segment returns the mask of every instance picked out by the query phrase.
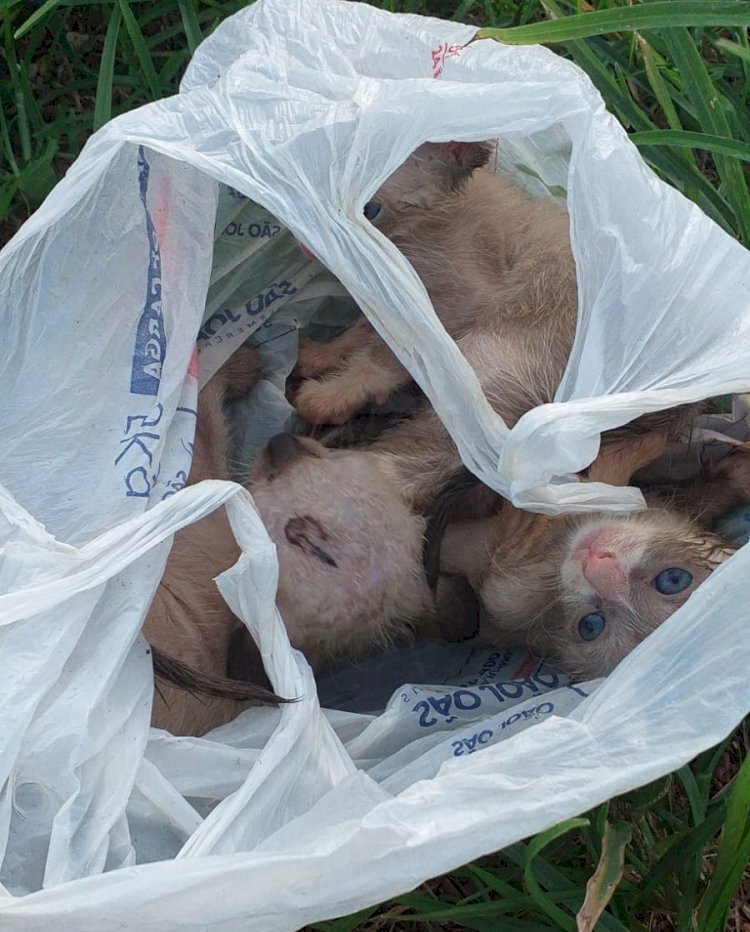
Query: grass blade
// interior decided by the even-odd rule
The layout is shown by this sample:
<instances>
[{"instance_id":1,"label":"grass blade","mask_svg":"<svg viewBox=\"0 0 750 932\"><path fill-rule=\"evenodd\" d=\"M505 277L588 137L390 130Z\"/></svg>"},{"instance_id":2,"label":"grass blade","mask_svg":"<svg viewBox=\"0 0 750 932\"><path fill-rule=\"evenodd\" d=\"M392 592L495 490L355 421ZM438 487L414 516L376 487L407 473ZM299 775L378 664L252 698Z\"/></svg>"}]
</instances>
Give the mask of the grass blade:
<instances>
[{"instance_id":1,"label":"grass blade","mask_svg":"<svg viewBox=\"0 0 750 932\"><path fill-rule=\"evenodd\" d=\"M39 206L58 180L52 162L58 147L58 140L55 136L47 140L46 149L42 154L25 165L17 179L18 188L33 208Z\"/></svg>"},{"instance_id":2,"label":"grass blade","mask_svg":"<svg viewBox=\"0 0 750 932\"><path fill-rule=\"evenodd\" d=\"M670 774L643 786L628 794L627 798L630 804L632 812L636 814L651 809L667 795L672 785L672 780Z\"/></svg>"},{"instance_id":3,"label":"grass blade","mask_svg":"<svg viewBox=\"0 0 750 932\"><path fill-rule=\"evenodd\" d=\"M529 896L517 891L515 897L502 900L496 900L472 904L456 905L450 905L444 904L441 909L440 903L433 904L432 908L411 915L399 914L393 914L392 918L397 919L401 922L455 922L465 923L467 919L499 917L510 911L524 912L534 905Z\"/></svg>"},{"instance_id":4,"label":"grass blade","mask_svg":"<svg viewBox=\"0 0 750 932\"><path fill-rule=\"evenodd\" d=\"M475 38L480 39L489 38L509 44L530 44L556 42L589 37L614 32L695 26L750 26L750 7L741 0L661 0L657 2L636 6L620 7L565 17L556 21L505 28L490 28L480 29Z\"/></svg>"},{"instance_id":5,"label":"grass blade","mask_svg":"<svg viewBox=\"0 0 750 932\"><path fill-rule=\"evenodd\" d=\"M6 181L4 177L0 189L0 217L4 217L19 188L18 179L13 177Z\"/></svg>"},{"instance_id":6,"label":"grass blade","mask_svg":"<svg viewBox=\"0 0 750 932\"><path fill-rule=\"evenodd\" d=\"M545 846L562 835L575 829L590 825L589 820L585 818L572 818L541 833L530 841L526 853L524 872L524 879L528 890L539 908L557 923L559 927L567 932L576 932L576 925L572 916L560 909L542 889L534 875L533 864L535 858Z\"/></svg>"},{"instance_id":7,"label":"grass blade","mask_svg":"<svg viewBox=\"0 0 750 932\"><path fill-rule=\"evenodd\" d=\"M683 129L667 86L654 60L654 54L650 45L640 34L636 33L636 37L641 53L647 77L652 90L662 110L670 129L678 131Z\"/></svg>"},{"instance_id":8,"label":"grass blade","mask_svg":"<svg viewBox=\"0 0 750 932\"><path fill-rule=\"evenodd\" d=\"M638 145L671 146L702 149L725 155L733 156L741 160L750 162L750 143L741 142L728 137L688 131L656 130L630 134L631 140Z\"/></svg>"},{"instance_id":9,"label":"grass blade","mask_svg":"<svg viewBox=\"0 0 750 932\"><path fill-rule=\"evenodd\" d=\"M191 55L194 53L199 44L203 41L203 37L192 0L178 0L178 4L189 49Z\"/></svg>"},{"instance_id":10,"label":"grass blade","mask_svg":"<svg viewBox=\"0 0 750 932\"><path fill-rule=\"evenodd\" d=\"M483 868L476 864L468 865L468 871L472 876L475 883L483 884L486 888L503 897L512 897L517 895L518 891L504 880L491 871Z\"/></svg>"},{"instance_id":11,"label":"grass blade","mask_svg":"<svg viewBox=\"0 0 750 932\"><path fill-rule=\"evenodd\" d=\"M707 215L732 235L736 235L736 224L732 210L697 167L680 155L666 147L653 147L642 151L643 157L664 177L674 186L686 193ZM585 71L604 98L608 107L626 126L638 131L659 130L628 93L617 82L588 43L581 40L571 40L565 46L575 63ZM543 0L544 6L553 17L563 16L556 0Z\"/></svg>"},{"instance_id":12,"label":"grass blade","mask_svg":"<svg viewBox=\"0 0 750 932\"><path fill-rule=\"evenodd\" d=\"M640 894L643 899L647 899L666 879L671 874L678 873L681 868L689 859L703 848L706 844L720 829L725 817L725 806L718 805L708 814L704 821L688 832L674 835L674 840L665 853L654 866L645 882L640 889Z\"/></svg>"},{"instance_id":13,"label":"grass blade","mask_svg":"<svg viewBox=\"0 0 750 932\"><path fill-rule=\"evenodd\" d=\"M724 741L704 752L696 758L692 765L703 799L707 803L711 795L712 783L715 771L725 753L734 740L734 735L730 734Z\"/></svg>"},{"instance_id":14,"label":"grass blade","mask_svg":"<svg viewBox=\"0 0 750 932\"><path fill-rule=\"evenodd\" d=\"M716 927L717 916L728 906L727 891L730 897L750 856L750 755L747 755L734 780L726 801L726 815L720 838L718 854L715 868L701 905L700 914L700 928L708 930Z\"/></svg>"},{"instance_id":15,"label":"grass blade","mask_svg":"<svg viewBox=\"0 0 750 932\"><path fill-rule=\"evenodd\" d=\"M539 858L534 863L534 869L535 877L549 889L554 889L558 898L562 901L578 905L583 898L578 885L570 879L568 875L544 859ZM544 833L531 841L528 846L521 843L514 844L503 850L502 855L525 870L529 862L529 849L533 843L549 833ZM622 925L615 917L605 913L600 920L598 932L633 932L627 927ZM544 845L553 839L547 838ZM588 820L581 819L584 824ZM586 828L583 823L580 828ZM549 832L555 832L554 828Z\"/></svg>"},{"instance_id":16,"label":"grass blade","mask_svg":"<svg viewBox=\"0 0 750 932\"><path fill-rule=\"evenodd\" d=\"M62 1L60 0L47 0L32 15L28 17L14 33L14 39L18 40L28 32L50 12Z\"/></svg>"},{"instance_id":17,"label":"grass blade","mask_svg":"<svg viewBox=\"0 0 750 932\"><path fill-rule=\"evenodd\" d=\"M0 137L2 141L4 153L13 174L16 178L19 174L19 168L14 156L13 149L5 116L4 108L0 106Z\"/></svg>"},{"instance_id":18,"label":"grass blade","mask_svg":"<svg viewBox=\"0 0 750 932\"><path fill-rule=\"evenodd\" d=\"M685 765L676 772L677 777L681 783L688 799L693 819L693 824L697 826L704 821L705 815L705 807L703 799L695 777L689 765Z\"/></svg>"},{"instance_id":19,"label":"grass blade","mask_svg":"<svg viewBox=\"0 0 750 932\"><path fill-rule=\"evenodd\" d=\"M625 849L632 837L632 828L630 824L619 821L614 823L605 822L602 840L602 853L596 869L587 884L584 902L576 917L578 932L593 932L597 922L610 900L623 875Z\"/></svg>"},{"instance_id":20,"label":"grass blade","mask_svg":"<svg viewBox=\"0 0 750 932\"><path fill-rule=\"evenodd\" d=\"M161 90L156 72L140 28L127 0L118 0L119 7L130 39L147 83L152 100L158 100L163 96Z\"/></svg>"},{"instance_id":21,"label":"grass blade","mask_svg":"<svg viewBox=\"0 0 750 932\"><path fill-rule=\"evenodd\" d=\"M103 47L97 84L93 122L94 132L110 120L112 108L112 93L116 47L122 16L120 6L115 6L112 10L106 32Z\"/></svg>"},{"instance_id":22,"label":"grass blade","mask_svg":"<svg viewBox=\"0 0 750 932\"><path fill-rule=\"evenodd\" d=\"M536 918L532 921L502 917L502 925L498 925L498 920L493 918L486 921L476 920L470 920L462 921L462 927L477 932L548 932L554 932L554 927L540 922ZM398 928L397 925L391 928Z\"/></svg>"},{"instance_id":23,"label":"grass blade","mask_svg":"<svg viewBox=\"0 0 750 932\"><path fill-rule=\"evenodd\" d=\"M377 907L374 907L359 911L346 917L344 917L324 923L313 924L308 928L321 932L352 932L364 921L368 919L377 911Z\"/></svg>"},{"instance_id":24,"label":"grass blade","mask_svg":"<svg viewBox=\"0 0 750 932\"><path fill-rule=\"evenodd\" d=\"M27 106L21 79L21 74L15 51L15 46L11 31L10 17L6 17L4 23L4 47L6 60L11 76L11 85L16 108L18 133L20 137L22 162L29 162L32 156L31 136Z\"/></svg>"},{"instance_id":25,"label":"grass blade","mask_svg":"<svg viewBox=\"0 0 750 932\"><path fill-rule=\"evenodd\" d=\"M721 868L722 855L736 850L743 834L743 828L750 828L747 824L750 817L750 755L748 755L736 775L726 801L726 819L722 833L722 837L717 865L717 873Z\"/></svg>"},{"instance_id":26,"label":"grass blade","mask_svg":"<svg viewBox=\"0 0 750 932\"><path fill-rule=\"evenodd\" d=\"M665 40L677 67L683 78L687 92L696 109L702 130L721 137L731 137L731 132L722 107L723 101L719 96L692 37L685 28L668 31ZM741 165L737 159L716 154L714 160L723 184L725 196L734 213L744 242L750 245L750 198Z\"/></svg>"},{"instance_id":27,"label":"grass blade","mask_svg":"<svg viewBox=\"0 0 750 932\"><path fill-rule=\"evenodd\" d=\"M705 915L701 907L698 928L703 932L722 932L726 927L726 917L733 897L750 860L750 830L748 830L740 846L735 852L733 861L719 884L714 885L713 880L709 888L712 894L706 905Z\"/></svg>"},{"instance_id":28,"label":"grass blade","mask_svg":"<svg viewBox=\"0 0 750 932\"><path fill-rule=\"evenodd\" d=\"M747 62L750 62L750 49L743 46L730 40L721 38L714 41L716 47L725 52L736 56Z\"/></svg>"}]
</instances>

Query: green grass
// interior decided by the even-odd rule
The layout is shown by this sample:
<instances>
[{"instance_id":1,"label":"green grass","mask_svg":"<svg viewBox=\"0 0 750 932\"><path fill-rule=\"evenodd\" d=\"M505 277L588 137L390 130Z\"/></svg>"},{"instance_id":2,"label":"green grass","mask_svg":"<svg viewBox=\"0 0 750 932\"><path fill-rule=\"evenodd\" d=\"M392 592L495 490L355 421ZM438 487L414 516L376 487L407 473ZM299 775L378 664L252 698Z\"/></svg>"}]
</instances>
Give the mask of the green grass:
<instances>
[{"instance_id":1,"label":"green grass","mask_svg":"<svg viewBox=\"0 0 750 932\"><path fill-rule=\"evenodd\" d=\"M382 932L411 929L471 929L480 932L534 932L577 929L576 916L586 903L588 917L599 921L580 928L609 932L672 932L717 932L746 930L750 913L745 905L750 899L750 877L738 892L750 855L750 761L747 730L742 728L718 747L705 752L688 767L530 839L457 870L387 904L349 917L310 926L316 932ZM602 867L587 896L587 884L601 862Z\"/></svg>"},{"instance_id":2,"label":"green grass","mask_svg":"<svg viewBox=\"0 0 750 932\"><path fill-rule=\"evenodd\" d=\"M499 29L503 42L547 42L584 68L655 170L694 201L720 225L750 246L750 202L747 185L750 150L750 47L747 36L750 5L742 0L662 0L632 4L597 0L595 12L585 0L386 0L381 5L395 11L427 13ZM51 0L36 4L7 0L0 2L4 56L0 59L2 122L0 126L0 206L8 235L39 205L76 156L88 135L113 116L153 99L176 93L179 80L194 48L223 18L245 5L241 0L158 0L146 3L127 0Z\"/></svg>"},{"instance_id":3,"label":"green grass","mask_svg":"<svg viewBox=\"0 0 750 932\"><path fill-rule=\"evenodd\" d=\"M741 912L750 892L746 869L750 853L750 763L747 730L743 729L678 772L543 834L458 870L382 907L313 927L319 930L475 929L481 932L539 932L546 929L574 929L592 875L587 913L602 911L596 930L748 931L750 912ZM418 12L504 31L486 34L513 43L544 42L582 66L655 171L691 199L728 232L750 247L750 197L747 190L750 159L750 3L739 0L594 0L385 0L377 5L396 12ZM192 52L220 21L246 4L238 0L48 0L44 2L0 1L3 54L0 58L0 215L4 221L0 239L6 239L40 203L76 157L89 134L112 117L154 99L174 94Z\"/></svg>"}]
</instances>

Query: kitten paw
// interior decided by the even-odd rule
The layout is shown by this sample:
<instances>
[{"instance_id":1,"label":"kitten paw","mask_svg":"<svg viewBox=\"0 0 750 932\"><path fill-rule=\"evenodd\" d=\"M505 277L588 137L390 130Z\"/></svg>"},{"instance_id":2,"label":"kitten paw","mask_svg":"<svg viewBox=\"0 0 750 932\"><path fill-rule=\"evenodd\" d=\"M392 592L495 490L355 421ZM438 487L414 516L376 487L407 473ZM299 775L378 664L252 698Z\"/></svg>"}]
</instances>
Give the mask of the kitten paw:
<instances>
[{"instance_id":1,"label":"kitten paw","mask_svg":"<svg viewBox=\"0 0 750 932\"><path fill-rule=\"evenodd\" d=\"M293 403L296 410L300 417L311 424L341 424L351 419L361 406L354 402L349 394L342 391L340 387L329 382L309 380L303 383L294 396Z\"/></svg>"},{"instance_id":2,"label":"kitten paw","mask_svg":"<svg viewBox=\"0 0 750 932\"><path fill-rule=\"evenodd\" d=\"M293 373L302 378L314 378L327 373L342 363L342 355L331 348L331 344L318 343L300 335L299 342L298 359Z\"/></svg>"}]
</instances>

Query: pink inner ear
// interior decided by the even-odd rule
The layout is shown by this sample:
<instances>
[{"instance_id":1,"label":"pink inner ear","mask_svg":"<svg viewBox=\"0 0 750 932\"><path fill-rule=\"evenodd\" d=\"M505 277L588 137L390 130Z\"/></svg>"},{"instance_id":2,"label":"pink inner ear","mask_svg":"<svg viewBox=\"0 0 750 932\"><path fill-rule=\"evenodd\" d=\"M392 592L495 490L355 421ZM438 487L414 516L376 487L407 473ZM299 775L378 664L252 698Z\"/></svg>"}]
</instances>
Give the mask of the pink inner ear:
<instances>
[{"instance_id":1,"label":"pink inner ear","mask_svg":"<svg viewBox=\"0 0 750 932\"><path fill-rule=\"evenodd\" d=\"M456 167L462 171L470 170L486 164L490 158L491 148L491 143L459 142L449 142L447 143L424 143L415 150L415 155L421 158L434 160L452 169Z\"/></svg>"},{"instance_id":2,"label":"pink inner ear","mask_svg":"<svg viewBox=\"0 0 750 932\"><path fill-rule=\"evenodd\" d=\"M327 539L327 535L318 521L310 516L300 516L289 520L285 528L285 534L289 542L306 550L312 545L320 546Z\"/></svg>"},{"instance_id":3,"label":"pink inner ear","mask_svg":"<svg viewBox=\"0 0 750 932\"><path fill-rule=\"evenodd\" d=\"M463 170L470 169L474 169L485 165L489 160L491 152L491 144L487 142L483 143L467 142L452 142L445 144L446 150L452 157L459 168Z\"/></svg>"},{"instance_id":4,"label":"pink inner ear","mask_svg":"<svg viewBox=\"0 0 750 932\"><path fill-rule=\"evenodd\" d=\"M471 161L473 148L475 144L456 142L446 143L446 148L452 155L457 164L463 165Z\"/></svg>"},{"instance_id":5,"label":"pink inner ear","mask_svg":"<svg viewBox=\"0 0 750 932\"><path fill-rule=\"evenodd\" d=\"M330 566L336 567L337 563L328 551L328 535L320 523L314 518L310 516L300 516L289 520L285 527L285 535L290 544L301 549L307 556L313 556Z\"/></svg>"}]
</instances>

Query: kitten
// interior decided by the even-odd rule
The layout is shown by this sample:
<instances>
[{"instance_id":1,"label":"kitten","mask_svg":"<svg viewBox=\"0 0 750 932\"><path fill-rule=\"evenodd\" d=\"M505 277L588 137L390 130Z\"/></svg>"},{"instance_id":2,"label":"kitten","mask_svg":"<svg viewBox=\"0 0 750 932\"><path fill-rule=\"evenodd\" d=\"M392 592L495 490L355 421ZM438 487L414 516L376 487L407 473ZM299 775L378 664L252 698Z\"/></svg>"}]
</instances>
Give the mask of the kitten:
<instances>
[{"instance_id":1,"label":"kitten","mask_svg":"<svg viewBox=\"0 0 750 932\"><path fill-rule=\"evenodd\" d=\"M316 669L331 657L358 657L407 633L417 618L426 626L442 610L452 624L468 611L473 617L477 608L461 579L440 581L436 598L427 585L421 563L425 519L394 495L396 468L393 457L355 450L330 450L314 440L283 434L272 439L253 464L249 485L256 505L277 548L280 572L276 601L292 642ZM236 562L240 554L223 508L176 533L174 544L144 626L144 634L154 650L156 672L162 681L155 692L152 725L180 734L201 734L230 720L251 704L283 702L267 686L257 648L243 625L234 617L212 580ZM227 392L227 366L241 370L243 353L240 349L200 393L194 454L189 482L227 477L227 428L221 407ZM256 685L244 690L226 676Z\"/></svg>"},{"instance_id":2,"label":"kitten","mask_svg":"<svg viewBox=\"0 0 750 932\"><path fill-rule=\"evenodd\" d=\"M329 449L313 439L284 434L274 437L253 464L248 485L259 512L276 547L279 564L277 603L293 644L301 649L314 668L336 654L355 658L409 630L410 622L434 614L436 605L422 569L421 558L425 521L399 493L398 463L390 455L355 449Z\"/></svg>"},{"instance_id":3,"label":"kitten","mask_svg":"<svg viewBox=\"0 0 750 932\"><path fill-rule=\"evenodd\" d=\"M437 314L476 373L491 406L510 427L534 406L551 402L564 371L575 334L577 315L577 289L575 265L570 248L568 215L560 203L528 197L513 181L483 169L492 147L485 143L424 144L380 188L364 210L411 262L428 290ZM293 397L298 413L310 423L343 423L370 401L381 405L411 378L365 319L328 344L302 343L297 371L308 376L335 369L321 379L305 379ZM461 464L451 439L434 413L426 406L416 417L383 434L370 448L373 452L396 454L411 506L424 511ZM696 412L684 406L645 416L606 435L606 442L662 428L675 435Z\"/></svg>"},{"instance_id":4,"label":"kitten","mask_svg":"<svg viewBox=\"0 0 750 932\"><path fill-rule=\"evenodd\" d=\"M510 179L480 169L488 160L492 148L486 143L423 144L380 188L364 211L411 262L426 288L439 318L472 364L494 359L493 405L508 424L534 405L551 400L562 375L575 334L577 311L575 264L570 250L567 212L555 202L530 199ZM320 379L304 381L293 398L298 414L311 423L342 423L371 401L381 404L412 378L364 318L334 341L320 345L302 341L297 372L309 376L336 370Z\"/></svg>"},{"instance_id":5,"label":"kitten","mask_svg":"<svg viewBox=\"0 0 750 932\"><path fill-rule=\"evenodd\" d=\"M238 621L221 596L212 579L237 561L239 551L224 509L221 508L177 533L161 579L144 624L144 635L153 649L155 674L159 682L155 689L151 725L180 734L200 734L234 717L252 702L275 703L282 701L268 687L258 656L255 668L259 671L255 687L233 690L225 681L230 639ZM228 479L228 434L222 403L227 396L245 394L259 375L259 362L253 350L244 346L234 354L199 393L193 455L188 484L208 478Z\"/></svg>"},{"instance_id":6,"label":"kitten","mask_svg":"<svg viewBox=\"0 0 750 932\"><path fill-rule=\"evenodd\" d=\"M716 567L738 548L733 543L707 530L723 512L740 501L750 499L750 454L738 453L725 459L701 480L691 483L666 501L658 495L647 495L648 510L628 515L601 515L545 517L522 512L505 503L498 515L477 521L459 522L448 527L440 550L442 571L466 575L479 597L482 608L481 637L503 645L522 645L555 656L563 669L578 680L607 675L635 646L679 608ZM608 482L613 478L592 468L595 477Z\"/></svg>"},{"instance_id":7,"label":"kitten","mask_svg":"<svg viewBox=\"0 0 750 932\"><path fill-rule=\"evenodd\" d=\"M466 634L476 621L477 609L461 590L462 576L472 583L484 608L483 637L504 645L518 643L558 654L564 667L579 677L606 674L630 649L667 617L733 548L727 541L699 530L698 525L672 511L651 510L629 516L544 517L517 510L503 502L499 514L451 525L446 536L437 601L433 598L421 560L427 520L414 506L408 450L406 474L396 451L328 449L315 440L284 434L273 439L252 466L249 488L277 550L280 570L277 602L291 639L316 669L333 655L356 658L414 629L433 634L452 622L451 640ZM619 483L662 451L665 437L658 435L606 448L589 471L591 480ZM703 508L705 521L727 500L728 488L736 498L750 491L750 457L729 458L716 475L713 505ZM246 660L254 645L241 628L229 650L232 676L247 679ZM630 611L621 581L639 564L638 586L652 588ZM564 592L567 596L564 623L548 608ZM611 543L617 542L620 570L613 570ZM402 438L406 428L415 429L406 422L393 430ZM575 582L576 565L585 585ZM503 501L492 495L492 507Z\"/></svg>"},{"instance_id":8,"label":"kitten","mask_svg":"<svg viewBox=\"0 0 750 932\"><path fill-rule=\"evenodd\" d=\"M293 644L303 650L314 668L335 654L356 657L388 643L417 625L422 632L445 631L445 624L464 632L474 607L464 598L459 577L436 574L437 598L433 597L421 560L427 523L422 508L429 503L444 472L454 468L458 457L438 419L426 408L413 418L402 422L366 449L329 449L311 438L282 434L272 439L253 465L248 486L276 548L280 567L277 602ZM491 492L472 506L481 514L496 506L498 497ZM664 443L659 436L649 455L660 452ZM465 604L465 612L456 618L456 605Z\"/></svg>"}]
</instances>

